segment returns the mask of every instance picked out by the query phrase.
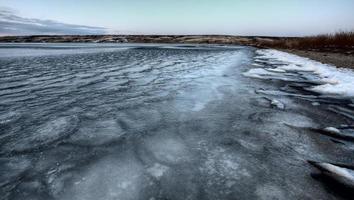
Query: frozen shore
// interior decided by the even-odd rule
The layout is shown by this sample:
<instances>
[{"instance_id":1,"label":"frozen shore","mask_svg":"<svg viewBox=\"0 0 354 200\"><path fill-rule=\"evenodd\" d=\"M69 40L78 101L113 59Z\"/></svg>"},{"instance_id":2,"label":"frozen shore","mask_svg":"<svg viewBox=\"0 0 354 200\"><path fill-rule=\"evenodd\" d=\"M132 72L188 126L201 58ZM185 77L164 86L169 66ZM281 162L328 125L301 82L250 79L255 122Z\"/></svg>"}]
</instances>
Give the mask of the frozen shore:
<instances>
[{"instance_id":1,"label":"frozen shore","mask_svg":"<svg viewBox=\"0 0 354 200\"><path fill-rule=\"evenodd\" d=\"M280 51L276 50L268 50L260 50L256 51L260 54L257 59L269 59L275 62L282 62L276 67L260 68L252 69L244 74L253 77L263 78L267 78L270 76L273 78L279 78L286 79L283 73L300 72L310 72L316 76L310 78L307 73L305 74L307 79L314 82L319 84L306 89L326 95L338 95L349 98L354 96L354 70L348 69L341 69L331 65L323 64L319 62L306 58Z\"/></svg>"}]
</instances>

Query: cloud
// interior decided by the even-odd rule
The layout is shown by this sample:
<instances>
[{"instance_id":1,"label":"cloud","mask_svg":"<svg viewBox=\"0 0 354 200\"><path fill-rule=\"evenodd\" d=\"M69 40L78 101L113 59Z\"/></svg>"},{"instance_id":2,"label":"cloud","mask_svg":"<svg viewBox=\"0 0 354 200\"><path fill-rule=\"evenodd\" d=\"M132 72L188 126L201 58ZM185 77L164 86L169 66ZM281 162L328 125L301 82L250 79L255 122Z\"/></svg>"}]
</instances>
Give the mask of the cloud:
<instances>
[{"instance_id":1,"label":"cloud","mask_svg":"<svg viewBox=\"0 0 354 200\"><path fill-rule=\"evenodd\" d=\"M65 35L82 35L99 34L103 34L107 33L107 29L102 27L87 26L62 23L57 21L28 18L22 17L17 14L14 10L6 8L0 7L0 35Z\"/></svg>"}]
</instances>

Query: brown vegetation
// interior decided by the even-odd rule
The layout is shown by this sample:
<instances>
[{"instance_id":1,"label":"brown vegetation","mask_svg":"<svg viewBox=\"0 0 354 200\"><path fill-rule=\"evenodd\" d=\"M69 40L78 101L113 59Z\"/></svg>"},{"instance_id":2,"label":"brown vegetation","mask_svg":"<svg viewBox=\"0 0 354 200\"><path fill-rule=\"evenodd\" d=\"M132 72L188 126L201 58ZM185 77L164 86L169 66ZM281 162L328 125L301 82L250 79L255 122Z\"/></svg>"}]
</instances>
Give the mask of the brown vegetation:
<instances>
[{"instance_id":1,"label":"brown vegetation","mask_svg":"<svg viewBox=\"0 0 354 200\"><path fill-rule=\"evenodd\" d=\"M324 34L322 35L297 38L281 38L274 40L264 40L258 41L257 46L260 46L274 48L287 49L308 50L319 51L342 52L350 54L354 54L354 31L349 32L340 32L333 34Z\"/></svg>"}]
</instances>

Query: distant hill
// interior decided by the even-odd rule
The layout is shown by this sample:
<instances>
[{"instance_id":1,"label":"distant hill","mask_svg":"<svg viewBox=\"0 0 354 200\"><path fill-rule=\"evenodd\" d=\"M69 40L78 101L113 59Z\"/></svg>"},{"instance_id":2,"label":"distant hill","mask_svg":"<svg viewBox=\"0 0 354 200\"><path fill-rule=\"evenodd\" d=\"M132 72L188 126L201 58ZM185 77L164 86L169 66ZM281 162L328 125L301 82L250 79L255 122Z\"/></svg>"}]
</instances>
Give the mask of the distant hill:
<instances>
[{"instance_id":1,"label":"distant hill","mask_svg":"<svg viewBox=\"0 0 354 200\"><path fill-rule=\"evenodd\" d=\"M4 36L0 37L0 42L12 42L23 43L27 42L40 43L48 42L46 43L76 42L80 43L82 42L105 43L186 43L209 44L227 44L248 45L257 46L257 44L261 44L263 42L269 42L281 39L276 37L263 37L249 36L245 37L241 36L208 35L37 35L33 36Z\"/></svg>"}]
</instances>

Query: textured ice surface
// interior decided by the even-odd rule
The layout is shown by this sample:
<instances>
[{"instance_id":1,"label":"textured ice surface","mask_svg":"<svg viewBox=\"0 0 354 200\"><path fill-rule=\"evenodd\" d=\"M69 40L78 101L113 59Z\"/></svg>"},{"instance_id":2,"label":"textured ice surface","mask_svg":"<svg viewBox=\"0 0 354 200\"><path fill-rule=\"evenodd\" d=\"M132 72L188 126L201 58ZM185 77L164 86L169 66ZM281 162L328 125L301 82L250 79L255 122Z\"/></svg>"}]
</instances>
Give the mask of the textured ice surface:
<instances>
[{"instance_id":1,"label":"textured ice surface","mask_svg":"<svg viewBox=\"0 0 354 200\"><path fill-rule=\"evenodd\" d=\"M70 139L73 143L81 145L104 145L102 144L113 142L121 137L124 133L122 129L115 120L104 120L102 121L96 120L94 121L89 121L85 124L81 124L83 125Z\"/></svg>"},{"instance_id":2,"label":"textured ice surface","mask_svg":"<svg viewBox=\"0 0 354 200\"><path fill-rule=\"evenodd\" d=\"M139 195L142 188L144 188L144 184L147 184L142 170L142 166L135 160L128 157L130 155L126 155L117 159L115 156L106 157L91 165L85 170L77 175L70 183L66 191L60 199L70 200L71 199L79 200L83 199L92 200L103 199L108 200L123 199L121 200L130 199L139 199Z\"/></svg>"},{"instance_id":3,"label":"textured ice surface","mask_svg":"<svg viewBox=\"0 0 354 200\"><path fill-rule=\"evenodd\" d=\"M156 163L151 167L149 169L148 167L147 171L150 175L157 179L160 179L166 172L169 168L169 167Z\"/></svg>"},{"instance_id":4,"label":"textured ice surface","mask_svg":"<svg viewBox=\"0 0 354 200\"><path fill-rule=\"evenodd\" d=\"M33 127L29 129L22 135L17 138L15 138L10 142L4 145L4 149L6 149L9 151L24 151L39 148L48 144L52 143L73 133L78 125L78 118L74 116L69 116L67 117L60 117L49 121L42 124L37 127Z\"/></svg>"},{"instance_id":5,"label":"textured ice surface","mask_svg":"<svg viewBox=\"0 0 354 200\"><path fill-rule=\"evenodd\" d=\"M20 179L22 173L23 173L30 167L31 163L29 159L18 157L14 157L12 158L1 158L0 161L0 167L3 172L0 175L0 187L2 187L7 184L17 179Z\"/></svg>"},{"instance_id":6,"label":"textured ice surface","mask_svg":"<svg viewBox=\"0 0 354 200\"><path fill-rule=\"evenodd\" d=\"M308 89L322 84L327 80L319 74L297 62L299 57L291 64L292 56L280 54L288 61L281 60L278 52L259 50L249 47L232 47L205 45L170 45L68 44L0 44L0 59L0 199L17 200L29 199L40 200L120 200L147 199L152 200L169 199L173 200L256 199L337 199L340 195L310 176L311 168L306 160L310 159L344 163L353 160L353 144L341 138L335 138L328 134L320 134L324 127L336 127L345 136L352 134L354 114L352 101L339 95L321 95Z\"/></svg>"}]
</instances>

